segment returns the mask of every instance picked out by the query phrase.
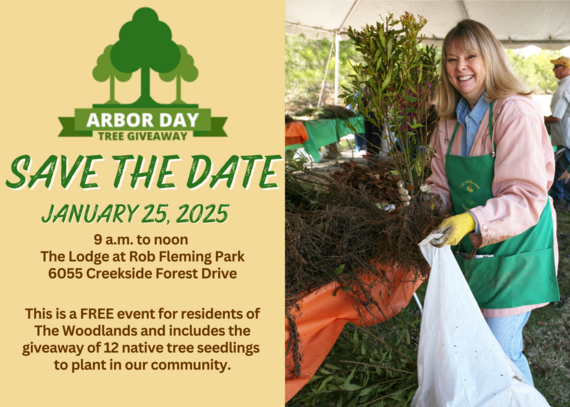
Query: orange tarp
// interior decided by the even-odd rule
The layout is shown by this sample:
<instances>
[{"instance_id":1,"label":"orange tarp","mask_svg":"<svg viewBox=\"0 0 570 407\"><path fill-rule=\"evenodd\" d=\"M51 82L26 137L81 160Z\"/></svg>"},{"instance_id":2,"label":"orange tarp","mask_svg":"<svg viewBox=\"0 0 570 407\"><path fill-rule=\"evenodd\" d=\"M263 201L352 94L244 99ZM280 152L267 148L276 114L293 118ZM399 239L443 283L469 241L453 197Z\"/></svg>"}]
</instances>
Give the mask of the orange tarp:
<instances>
[{"instance_id":1,"label":"orange tarp","mask_svg":"<svg viewBox=\"0 0 570 407\"><path fill-rule=\"evenodd\" d=\"M336 282L326 285L302 298L298 303L300 309L294 309L293 313L296 317L297 328L300 338L300 352L302 356L301 373L299 377L293 377L294 362L291 355L287 355L285 363L286 389L286 402L290 400L313 376L324 360L347 322L352 322L361 326L367 326L380 323L398 314L409 302L415 291L421 285L422 279L415 283L402 281L413 280L412 272L408 276L408 270L400 270L383 267L392 283L392 289L380 281L375 282L372 289L372 294L382 309L382 313L374 306L369 306L369 311L359 304L361 316L359 314L355 300L350 293L338 289L335 297L331 294L339 287ZM289 338L289 325L286 318L285 342L286 348Z\"/></svg>"},{"instance_id":2,"label":"orange tarp","mask_svg":"<svg viewBox=\"0 0 570 407\"><path fill-rule=\"evenodd\" d=\"M286 124L285 131L285 146L297 144L304 144L309 137L306 130L305 125L301 122L293 122Z\"/></svg>"}]
</instances>

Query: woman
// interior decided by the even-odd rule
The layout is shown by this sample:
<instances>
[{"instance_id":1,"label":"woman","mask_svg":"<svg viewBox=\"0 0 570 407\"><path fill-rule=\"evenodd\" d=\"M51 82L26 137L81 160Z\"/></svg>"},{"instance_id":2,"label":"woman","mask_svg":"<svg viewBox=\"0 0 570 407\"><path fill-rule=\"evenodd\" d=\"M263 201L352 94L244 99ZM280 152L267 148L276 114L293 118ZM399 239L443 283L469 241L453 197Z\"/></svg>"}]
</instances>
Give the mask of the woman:
<instances>
[{"instance_id":1,"label":"woman","mask_svg":"<svg viewBox=\"0 0 570 407\"><path fill-rule=\"evenodd\" d=\"M514 73L500 44L486 26L471 20L463 20L447 34L443 44L438 109L440 120L432 141L435 153L432 163L433 174L427 181L433 191L439 195L452 216L444 220L439 228L446 234L433 244L439 246L450 244L458 262L491 330L506 353L532 384L532 378L527 360L523 354L522 330L532 310L559 300L556 272L558 257L556 237L556 216L547 193L552 183L554 171L554 156L544 124L540 107L527 96L531 93Z\"/></svg>"}]
</instances>

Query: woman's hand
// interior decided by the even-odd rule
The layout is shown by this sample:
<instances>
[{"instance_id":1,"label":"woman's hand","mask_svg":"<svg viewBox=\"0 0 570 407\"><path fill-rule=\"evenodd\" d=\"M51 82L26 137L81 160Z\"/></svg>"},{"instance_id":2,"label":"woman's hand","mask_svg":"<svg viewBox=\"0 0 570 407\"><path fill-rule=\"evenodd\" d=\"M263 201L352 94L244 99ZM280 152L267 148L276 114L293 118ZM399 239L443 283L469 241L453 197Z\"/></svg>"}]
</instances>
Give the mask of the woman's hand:
<instances>
[{"instance_id":1,"label":"woman's hand","mask_svg":"<svg viewBox=\"0 0 570 407\"><path fill-rule=\"evenodd\" d=\"M561 176L558 180L564 180L565 183L567 183L570 178L570 174L567 169Z\"/></svg>"},{"instance_id":2,"label":"woman's hand","mask_svg":"<svg viewBox=\"0 0 570 407\"><path fill-rule=\"evenodd\" d=\"M430 242L433 246L441 248L445 245L457 245L462 240L464 236L475 229L476 225L474 219L470 213L465 213L458 215L444 219L438 227L433 233L443 233L442 237L438 239L434 239Z\"/></svg>"}]
</instances>

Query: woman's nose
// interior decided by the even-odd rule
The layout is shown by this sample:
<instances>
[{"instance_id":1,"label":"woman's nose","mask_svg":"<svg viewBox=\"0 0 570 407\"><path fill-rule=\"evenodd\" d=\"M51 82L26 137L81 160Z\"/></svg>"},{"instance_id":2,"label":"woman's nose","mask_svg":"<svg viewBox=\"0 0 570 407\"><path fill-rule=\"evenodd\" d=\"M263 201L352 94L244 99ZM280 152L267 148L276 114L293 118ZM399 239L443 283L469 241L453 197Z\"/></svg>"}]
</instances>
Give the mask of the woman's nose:
<instances>
[{"instance_id":1,"label":"woman's nose","mask_svg":"<svg viewBox=\"0 0 570 407\"><path fill-rule=\"evenodd\" d=\"M466 61L458 60L456 67L456 69L460 71L464 69L465 69L466 65Z\"/></svg>"}]
</instances>

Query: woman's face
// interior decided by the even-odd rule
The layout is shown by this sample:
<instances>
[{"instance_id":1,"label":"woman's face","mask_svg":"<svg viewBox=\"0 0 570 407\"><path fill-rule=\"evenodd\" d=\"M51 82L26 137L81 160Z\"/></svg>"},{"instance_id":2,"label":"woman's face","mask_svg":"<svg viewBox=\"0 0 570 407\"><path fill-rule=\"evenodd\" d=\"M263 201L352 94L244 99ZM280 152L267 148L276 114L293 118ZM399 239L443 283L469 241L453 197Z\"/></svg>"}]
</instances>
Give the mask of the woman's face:
<instances>
[{"instance_id":1,"label":"woman's face","mask_svg":"<svg viewBox=\"0 0 570 407\"><path fill-rule=\"evenodd\" d=\"M449 81L468 102L471 108L475 106L485 90L486 71L484 61L481 55L476 51L468 52L456 47L452 42L447 54L446 69Z\"/></svg>"}]
</instances>

